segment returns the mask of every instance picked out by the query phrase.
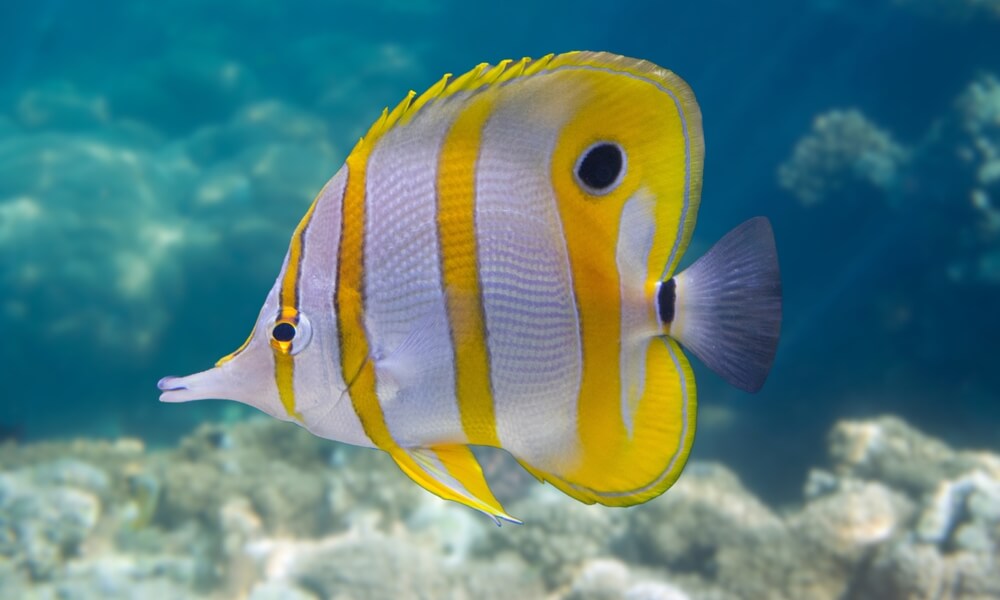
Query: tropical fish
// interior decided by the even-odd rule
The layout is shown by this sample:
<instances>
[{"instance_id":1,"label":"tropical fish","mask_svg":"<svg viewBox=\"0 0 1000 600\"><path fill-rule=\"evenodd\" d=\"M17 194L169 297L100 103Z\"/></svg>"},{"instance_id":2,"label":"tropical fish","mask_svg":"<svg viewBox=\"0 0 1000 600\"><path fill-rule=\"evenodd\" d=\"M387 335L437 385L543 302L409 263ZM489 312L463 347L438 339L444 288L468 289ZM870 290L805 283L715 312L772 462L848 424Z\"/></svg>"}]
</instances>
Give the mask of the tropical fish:
<instances>
[{"instance_id":1,"label":"tropical fish","mask_svg":"<svg viewBox=\"0 0 1000 600\"><path fill-rule=\"evenodd\" d=\"M689 86L673 73L648 62L605 53L575 52L478 66L457 79L447 75L420 96L412 92L393 110L384 112L321 191L294 232L286 258L247 341L206 372L160 380L161 401L178 402L212 398L237 400L324 438L385 450L409 477L435 495L470 506L494 518L516 522L493 496L470 445L506 449L531 473L579 501L623 507L648 501L674 484L685 465L695 433L696 384L682 345L735 387L754 392L762 386L775 356L781 317L781 293L776 251L769 221L759 216L735 228L688 269L674 275L694 228L702 184L703 138L700 109Z\"/></svg>"}]
</instances>

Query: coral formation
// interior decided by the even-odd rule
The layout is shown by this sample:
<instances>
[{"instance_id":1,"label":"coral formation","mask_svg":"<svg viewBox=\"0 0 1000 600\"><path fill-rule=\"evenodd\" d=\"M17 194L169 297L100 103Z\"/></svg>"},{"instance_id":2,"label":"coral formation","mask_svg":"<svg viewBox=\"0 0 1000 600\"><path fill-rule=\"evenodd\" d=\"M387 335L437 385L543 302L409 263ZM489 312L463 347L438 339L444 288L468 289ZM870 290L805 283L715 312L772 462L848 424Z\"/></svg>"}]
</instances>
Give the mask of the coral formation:
<instances>
[{"instance_id":1,"label":"coral formation","mask_svg":"<svg viewBox=\"0 0 1000 600\"><path fill-rule=\"evenodd\" d=\"M39 132L0 139L0 253L10 258L0 270L0 285L11 291L3 307L15 331L30 329L36 342L87 338L100 347L126 356L148 350L167 320L167 306L159 300L170 297L169 277L176 247L198 237L197 231L185 227L174 207L164 199L179 193L178 182L189 176L190 164L154 156L138 145L75 134ZM95 206L105 214L107 218L95 218ZM91 300L81 304L81 296Z\"/></svg>"},{"instance_id":2,"label":"coral formation","mask_svg":"<svg viewBox=\"0 0 1000 600\"><path fill-rule=\"evenodd\" d=\"M72 87L26 91L17 108L23 131L0 140L0 253L16 258L0 268L0 283L14 292L4 309L16 328L47 322L43 337L50 348L80 337L125 361L157 349L186 279L201 271L227 269L245 280L256 269L271 269L278 258L260 248L279 248L286 243L289 229L333 170L344 151L330 145L326 125L318 117L276 101L249 104L224 124L202 127L188 138L165 146L159 136L109 118L103 102L73 93ZM53 320L32 319L41 314L64 316ZM225 238L226 252L213 252ZM46 131L53 124L68 133Z\"/></svg>"},{"instance_id":3,"label":"coral formation","mask_svg":"<svg viewBox=\"0 0 1000 600\"><path fill-rule=\"evenodd\" d=\"M853 185L861 184L884 190L893 185L901 168L905 165L908 157L907 149L895 142L890 134L876 126L857 110L832 110L815 118L811 133L798 142L792 156L778 168L779 183L796 195L804 205L817 204Z\"/></svg>"},{"instance_id":4,"label":"coral formation","mask_svg":"<svg viewBox=\"0 0 1000 600\"><path fill-rule=\"evenodd\" d=\"M498 550L510 550L522 558L552 587L567 583L571 578L573 569L585 560L601 556L625 532L621 514L594 506L589 506L574 502L566 502L563 495L551 488L536 485L526 497L511 506L510 510L522 520L536 525L532 527L505 527L492 532L487 545L480 549L480 554L491 554Z\"/></svg>"},{"instance_id":5,"label":"coral formation","mask_svg":"<svg viewBox=\"0 0 1000 600\"><path fill-rule=\"evenodd\" d=\"M211 316L212 327L197 327L205 361L234 350L246 334L253 309L280 263L292 231L312 200L384 105L404 95L399 82L424 80L420 50L324 26L290 44L284 34L272 40L265 60L255 60L264 40L233 36L233 28L207 22L200 2L182 2L165 12L156 7L117 7L113 36L92 35L97 43L87 52L73 53L74 68L55 68L27 47L4 63L13 67L0 96L0 257L0 323L12 343L0 345L0 358L12 372L34 373L39 355L61 364L64 377L35 379L32 398L74 398L63 410L37 411L27 395L16 394L0 405L0 438L78 434L112 436L141 431L151 442L173 441L203 419L211 407L152 418L148 406L127 405L125 400L147 389L162 367L179 356L180 339L193 333L191 314ZM189 18L203 44L161 45L136 33L151 24ZM90 17L67 4L43 27L52 40L101 27L65 26ZM254 2L226 9L233 19L258 21L263 31L272 30L273 7ZM426 19L436 12L433 2L407 3L407 28L414 9ZM22 80L15 74L21 61L39 71ZM149 50L141 58L129 56L128 39ZM66 383L102 377L105 386ZM320 14L338 11L316 6Z\"/></svg>"},{"instance_id":6,"label":"coral formation","mask_svg":"<svg viewBox=\"0 0 1000 600\"><path fill-rule=\"evenodd\" d=\"M198 23L221 48L170 46L111 76L97 65L97 77L56 68L4 89L0 97L0 256L0 284L6 292L0 300L0 322L17 345L0 345L0 355L13 371L31 368L30 356L44 355L73 364L72 377L99 371L115 374L116 393L77 385L75 406L127 397L149 386L143 379L158 356L172 356L171 337L181 325L175 319L195 312L187 303L204 303L215 285L226 285L228 298L255 298L279 264L293 228L324 183L335 173L354 141L385 104L405 92L391 87L420 69L418 53L324 28L299 44L273 43L273 48L296 58L307 72L289 73L275 56L249 68L242 36L233 39L231 30ZM64 416L73 426L43 417L16 402L0 404L0 422L16 422L29 432L78 431L82 425L90 434L113 435L139 416L133 411L108 411L122 415L102 420L84 413ZM115 32L128 38L137 22L168 18L155 8L121 7ZM205 347L220 355L236 347L244 334L204 328ZM204 9L196 3L182 3L169 11L171 19L197 15ZM43 380L35 393L54 397L67 393L60 382ZM245 5L236 10L248 18L267 20L271 9ZM243 314L233 314L241 329L247 327ZM219 308L201 305L207 313L224 314ZM163 436L174 440L181 426Z\"/></svg>"},{"instance_id":7,"label":"coral formation","mask_svg":"<svg viewBox=\"0 0 1000 600\"><path fill-rule=\"evenodd\" d=\"M335 446L292 426L267 420L201 428L172 449L149 452L136 442L84 441L2 446L0 456L0 596L24 598L175 598L246 597L256 600L342 598L546 598L566 600L677 600L757 598L919 597L992 598L1000 592L1000 455L954 450L893 417L837 423L829 437L830 464L811 473L800 504L777 510L764 505L721 464L692 463L673 489L651 503L625 511L582 505L539 483L523 490L509 507L526 525L497 528L486 518L420 491L381 453Z\"/></svg>"},{"instance_id":8,"label":"coral formation","mask_svg":"<svg viewBox=\"0 0 1000 600\"><path fill-rule=\"evenodd\" d=\"M881 129L857 110L832 110L816 117L812 130L797 143L791 155L778 169L778 182L805 206L812 206L833 198L855 199L864 188L882 197L889 208L908 210L918 208L941 229L953 228L951 236L934 236L948 246L939 253L951 260L946 269L952 280L991 283L1000 282L1000 168L1000 82L994 74L986 73L970 83L954 101L952 111L930 127L918 144L910 149L895 142L890 132Z\"/></svg>"},{"instance_id":9,"label":"coral formation","mask_svg":"<svg viewBox=\"0 0 1000 600\"><path fill-rule=\"evenodd\" d=\"M986 282L1000 283L1000 218L1000 81L994 74L986 74L969 84L956 103L958 114L958 153L971 173L972 181L969 185L969 201L977 217L973 235L976 246L983 250L978 257L966 265L956 265L955 270Z\"/></svg>"}]
</instances>

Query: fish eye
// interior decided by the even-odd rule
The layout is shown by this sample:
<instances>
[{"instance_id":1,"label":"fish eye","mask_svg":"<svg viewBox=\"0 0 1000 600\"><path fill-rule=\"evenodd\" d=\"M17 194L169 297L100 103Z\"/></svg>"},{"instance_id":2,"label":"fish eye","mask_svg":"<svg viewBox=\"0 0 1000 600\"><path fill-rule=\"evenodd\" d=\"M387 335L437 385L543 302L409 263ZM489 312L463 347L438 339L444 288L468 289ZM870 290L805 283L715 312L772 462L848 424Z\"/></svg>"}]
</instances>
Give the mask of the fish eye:
<instances>
[{"instance_id":1,"label":"fish eye","mask_svg":"<svg viewBox=\"0 0 1000 600\"><path fill-rule=\"evenodd\" d=\"M601 195L609 193L621 183L626 169L626 156L622 147L617 143L602 141L591 145L582 153L575 166L574 173L578 182L585 191L593 195Z\"/></svg>"},{"instance_id":2,"label":"fish eye","mask_svg":"<svg viewBox=\"0 0 1000 600\"><path fill-rule=\"evenodd\" d=\"M279 342L290 342L294 339L296 332L296 328L292 323L286 322L281 322L276 324L272 330L272 338Z\"/></svg>"},{"instance_id":3,"label":"fish eye","mask_svg":"<svg viewBox=\"0 0 1000 600\"><path fill-rule=\"evenodd\" d=\"M311 342L311 325L307 317L300 312L297 317L297 323L283 319L274 323L271 329L272 346L277 350L294 355L302 351Z\"/></svg>"}]
</instances>

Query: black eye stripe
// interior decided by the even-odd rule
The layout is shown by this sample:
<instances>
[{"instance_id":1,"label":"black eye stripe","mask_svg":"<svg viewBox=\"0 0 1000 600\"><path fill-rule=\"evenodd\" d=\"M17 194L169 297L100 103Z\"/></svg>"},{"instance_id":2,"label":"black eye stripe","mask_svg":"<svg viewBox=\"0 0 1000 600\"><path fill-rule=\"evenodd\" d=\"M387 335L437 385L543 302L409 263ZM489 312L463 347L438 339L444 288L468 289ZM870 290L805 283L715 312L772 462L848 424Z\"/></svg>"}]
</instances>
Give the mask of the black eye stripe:
<instances>
[{"instance_id":1,"label":"black eye stripe","mask_svg":"<svg viewBox=\"0 0 1000 600\"><path fill-rule=\"evenodd\" d=\"M296 332L295 326L287 322L283 322L275 325L272 331L272 338L279 342L289 342L294 339Z\"/></svg>"},{"instance_id":2,"label":"black eye stripe","mask_svg":"<svg viewBox=\"0 0 1000 600\"><path fill-rule=\"evenodd\" d=\"M588 148L577 163L575 168L578 181L591 193L604 193L610 191L620 181L625 165L625 158L623 149L619 145L608 142L600 142Z\"/></svg>"}]
</instances>

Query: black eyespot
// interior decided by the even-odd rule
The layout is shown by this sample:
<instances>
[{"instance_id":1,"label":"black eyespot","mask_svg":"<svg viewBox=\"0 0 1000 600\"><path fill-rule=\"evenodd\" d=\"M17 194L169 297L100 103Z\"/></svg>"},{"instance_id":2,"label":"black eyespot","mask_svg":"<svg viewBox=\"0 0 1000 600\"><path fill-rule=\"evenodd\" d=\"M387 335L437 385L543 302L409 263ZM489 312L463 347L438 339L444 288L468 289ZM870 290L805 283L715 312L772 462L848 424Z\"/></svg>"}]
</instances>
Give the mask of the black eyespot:
<instances>
[{"instance_id":1,"label":"black eyespot","mask_svg":"<svg viewBox=\"0 0 1000 600\"><path fill-rule=\"evenodd\" d=\"M576 167L576 176L578 180L590 193L597 194L607 193L620 182L625 166L625 157L623 149L619 145L609 142L600 142L589 147L578 161Z\"/></svg>"},{"instance_id":2,"label":"black eyespot","mask_svg":"<svg viewBox=\"0 0 1000 600\"><path fill-rule=\"evenodd\" d=\"M272 335L273 339L279 342L289 342L293 340L296 334L296 330L295 326L287 322L283 322L276 324L272 330Z\"/></svg>"}]
</instances>

